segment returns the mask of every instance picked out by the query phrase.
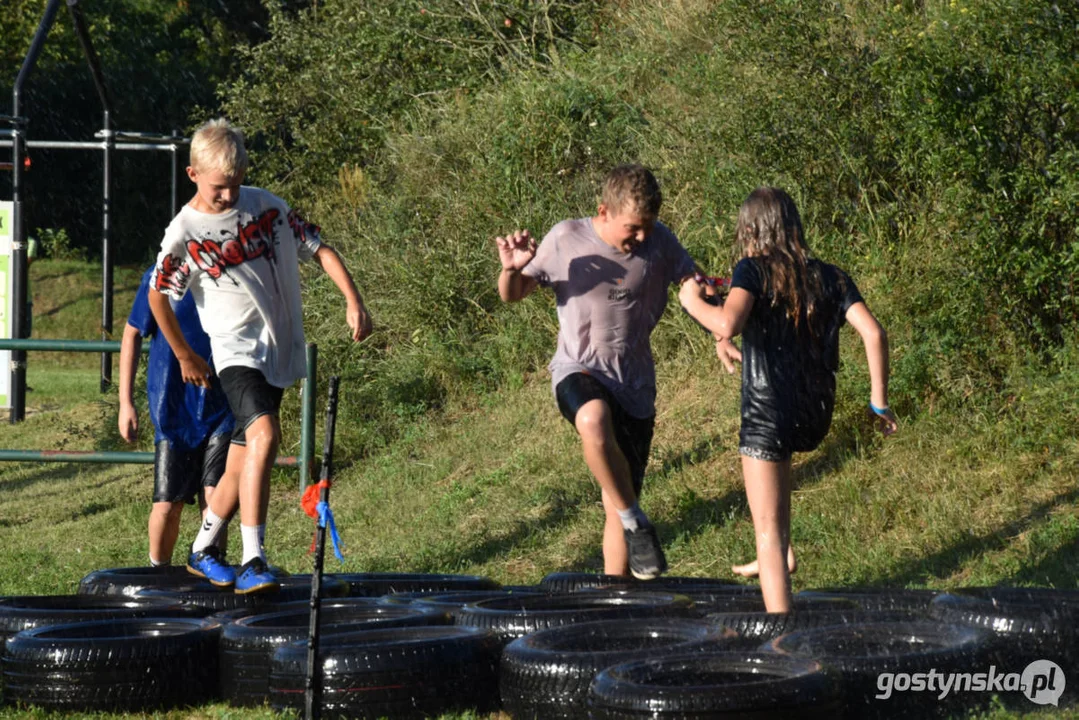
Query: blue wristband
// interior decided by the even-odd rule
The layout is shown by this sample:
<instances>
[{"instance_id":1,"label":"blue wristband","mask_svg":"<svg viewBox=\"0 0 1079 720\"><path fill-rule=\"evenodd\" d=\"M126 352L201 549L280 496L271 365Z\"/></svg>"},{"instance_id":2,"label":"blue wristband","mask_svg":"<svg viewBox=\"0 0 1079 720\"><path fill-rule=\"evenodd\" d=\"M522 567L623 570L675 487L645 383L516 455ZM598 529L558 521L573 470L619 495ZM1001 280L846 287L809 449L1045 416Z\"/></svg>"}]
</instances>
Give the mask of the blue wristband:
<instances>
[{"instance_id":1,"label":"blue wristband","mask_svg":"<svg viewBox=\"0 0 1079 720\"><path fill-rule=\"evenodd\" d=\"M882 416L889 412L889 408L886 406L882 408L877 407L870 401L869 407L873 413L879 416Z\"/></svg>"}]
</instances>

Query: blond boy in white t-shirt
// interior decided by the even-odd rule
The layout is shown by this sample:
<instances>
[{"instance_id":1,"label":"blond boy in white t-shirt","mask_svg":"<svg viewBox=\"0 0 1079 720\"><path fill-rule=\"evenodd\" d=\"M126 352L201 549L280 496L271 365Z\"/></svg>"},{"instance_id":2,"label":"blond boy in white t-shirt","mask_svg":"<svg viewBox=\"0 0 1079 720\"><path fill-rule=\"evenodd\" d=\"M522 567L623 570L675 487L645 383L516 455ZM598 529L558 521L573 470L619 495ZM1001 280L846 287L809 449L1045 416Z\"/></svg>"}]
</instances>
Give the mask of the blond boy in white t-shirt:
<instances>
[{"instance_id":1,"label":"blond boy in white t-shirt","mask_svg":"<svg viewBox=\"0 0 1079 720\"><path fill-rule=\"evenodd\" d=\"M212 372L208 363L191 349L181 333L169 300L192 292L202 325L210 339L214 363L236 421L225 470L188 558L188 571L222 587L234 587L238 594L276 589L280 585L267 563L263 545L268 504L270 474L280 441L279 407L284 389L307 373L298 262L314 259L327 273L347 300L346 319L354 341L361 341L371 333L371 320L348 270L335 250L321 241L319 228L303 220L283 200L264 190L241 185L248 165L242 134L223 119L206 122L192 137L188 175L198 190L167 228L151 282L150 306L161 331L179 361L184 381L208 388ZM223 563L212 542L239 505L244 558L238 573Z\"/></svg>"}]
</instances>

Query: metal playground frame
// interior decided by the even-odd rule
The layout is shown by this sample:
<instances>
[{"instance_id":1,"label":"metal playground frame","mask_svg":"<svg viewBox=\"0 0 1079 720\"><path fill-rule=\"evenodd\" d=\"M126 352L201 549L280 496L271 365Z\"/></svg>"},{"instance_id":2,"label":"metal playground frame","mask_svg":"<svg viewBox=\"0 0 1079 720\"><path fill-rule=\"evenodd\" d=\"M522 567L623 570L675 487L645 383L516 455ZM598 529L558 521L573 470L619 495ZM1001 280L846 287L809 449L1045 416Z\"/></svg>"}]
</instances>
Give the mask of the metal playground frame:
<instances>
[{"instance_id":1,"label":"metal playground frame","mask_svg":"<svg viewBox=\"0 0 1079 720\"><path fill-rule=\"evenodd\" d=\"M0 338L0 350L11 350L11 404L9 422L15 424L25 419L27 351L101 352L100 392L107 392L112 384L112 354L119 352L120 342L112 340L114 250L110 230L112 171L112 156L115 151L169 152L171 157L171 214L177 213L178 150L190 142L174 130L170 135L113 130L111 98L78 0L66 0L78 39L88 64L103 111L102 129L96 133L93 141L29 140L27 134L28 118L22 113L21 98L25 84L35 66L63 0L49 0L13 86L12 115L0 115L0 147L11 147L11 162L0 162L0 171L10 170L13 174L12 255L13 306L11 339ZM27 301L27 255L26 226L23 207L24 163L26 149L101 150L103 162L102 221L102 312L100 341L28 339L29 319L26 315ZM304 489L310 481L315 438L315 408L317 347L309 344L307 348L307 374L302 388L301 447L299 456L277 457L278 467L298 467L300 471L300 490ZM153 464L152 452L16 450L0 449L0 461Z\"/></svg>"}]
</instances>

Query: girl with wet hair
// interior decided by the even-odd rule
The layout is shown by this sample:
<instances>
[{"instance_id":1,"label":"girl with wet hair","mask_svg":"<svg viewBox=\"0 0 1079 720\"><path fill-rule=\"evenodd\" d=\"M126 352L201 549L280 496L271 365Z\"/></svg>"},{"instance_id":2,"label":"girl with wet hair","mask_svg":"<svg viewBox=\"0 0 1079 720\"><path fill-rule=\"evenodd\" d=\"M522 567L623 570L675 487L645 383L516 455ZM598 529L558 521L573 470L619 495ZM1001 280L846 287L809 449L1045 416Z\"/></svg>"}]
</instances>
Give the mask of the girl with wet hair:
<instances>
[{"instance_id":1,"label":"girl with wet hair","mask_svg":"<svg viewBox=\"0 0 1079 720\"><path fill-rule=\"evenodd\" d=\"M811 258L799 214L792 197L779 188L754 189L739 211L737 237L743 256L734 269L730 291L723 305L706 303L703 286L692 280L683 284L679 297L686 310L721 341L743 335L741 422L739 446L748 501L754 524L760 580L767 611L788 612L791 601L789 568L791 468L792 452L807 452L817 448L828 432L834 407L839 353L839 328L847 321L858 332L866 348L871 382L870 408L884 436L899 429L895 416L888 407L888 349L886 333L866 305L851 278L838 267Z\"/></svg>"}]
</instances>

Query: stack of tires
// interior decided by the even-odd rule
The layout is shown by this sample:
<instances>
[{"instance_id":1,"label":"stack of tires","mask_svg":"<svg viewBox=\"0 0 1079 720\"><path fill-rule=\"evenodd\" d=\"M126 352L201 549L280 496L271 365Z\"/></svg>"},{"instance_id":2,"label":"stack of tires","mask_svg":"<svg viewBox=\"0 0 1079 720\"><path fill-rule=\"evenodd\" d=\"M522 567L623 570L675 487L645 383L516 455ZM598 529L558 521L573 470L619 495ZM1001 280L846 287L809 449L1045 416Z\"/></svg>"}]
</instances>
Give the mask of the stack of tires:
<instances>
[{"instance_id":1,"label":"stack of tires","mask_svg":"<svg viewBox=\"0 0 1079 720\"><path fill-rule=\"evenodd\" d=\"M420 718L461 711L504 711L514 718L635 718L930 717L962 712L984 705L993 695L970 688L970 676L990 669L1016 675L1044 660L1069 669L1079 660L1079 592L971 587L947 592L844 588L813 590L797 594L790 614L766 614L758 588L704 578L665 577L648 583L586 573L553 573L534 586L504 587L482 576L367 573L324 575L314 687L325 718ZM73 596L0 597L0 699L9 704L65 711L154 711L221 701L238 706L302 710L308 686L311 577L288 576L277 593L247 596L220 590L177 569L121 568L90 573ZM947 694L915 686L931 676L967 675L967 686L950 685ZM1002 701L1029 707L1029 691L1008 686ZM1074 687L1059 700L1073 699Z\"/></svg>"}]
</instances>

